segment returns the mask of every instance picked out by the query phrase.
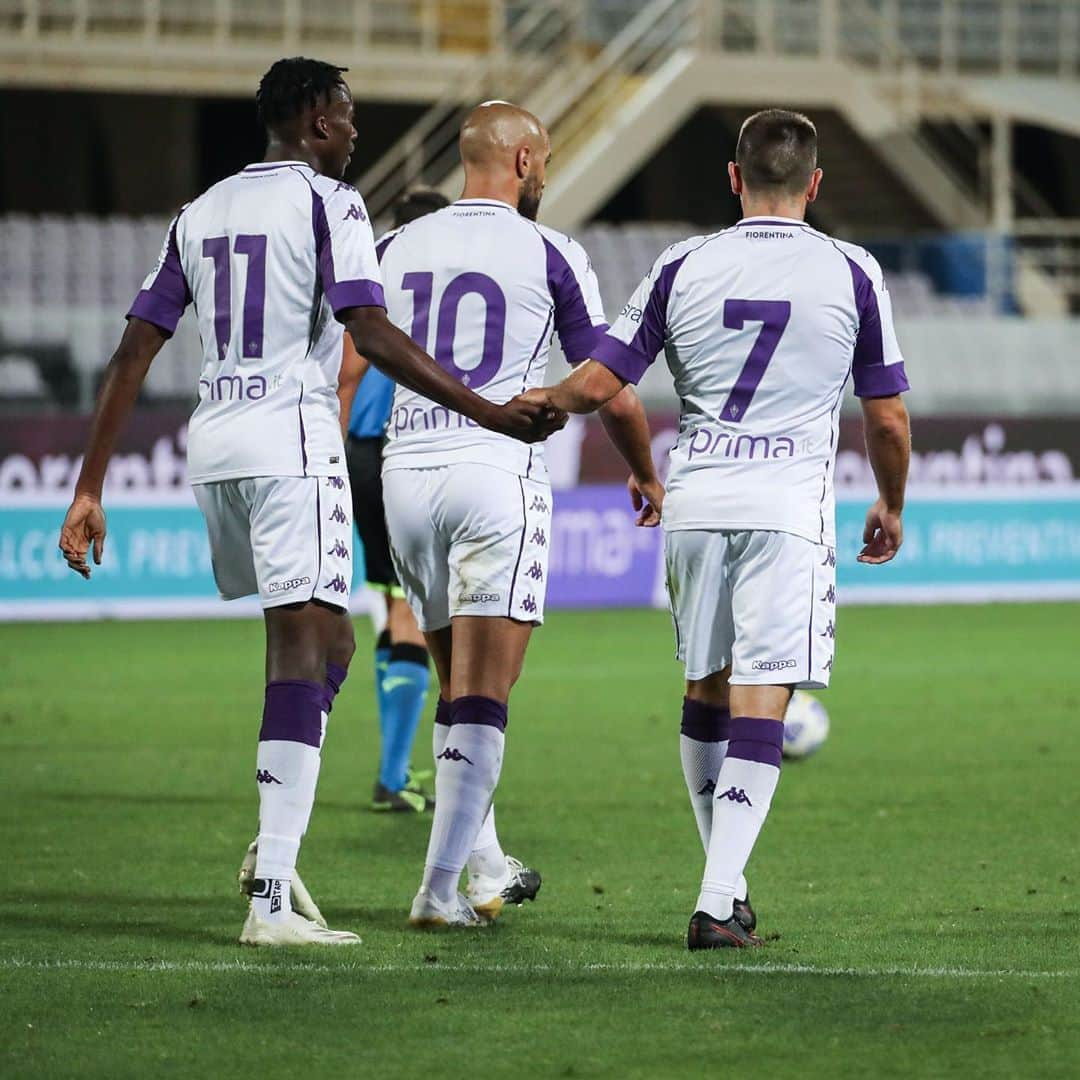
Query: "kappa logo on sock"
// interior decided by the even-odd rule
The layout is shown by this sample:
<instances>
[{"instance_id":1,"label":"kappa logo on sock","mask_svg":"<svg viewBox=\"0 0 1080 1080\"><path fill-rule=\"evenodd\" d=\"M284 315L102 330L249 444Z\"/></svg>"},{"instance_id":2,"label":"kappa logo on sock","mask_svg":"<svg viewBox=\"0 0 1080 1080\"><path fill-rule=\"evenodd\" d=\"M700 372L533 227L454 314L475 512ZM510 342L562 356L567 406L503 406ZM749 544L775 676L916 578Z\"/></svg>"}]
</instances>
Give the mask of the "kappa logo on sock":
<instances>
[{"instance_id":1,"label":"kappa logo on sock","mask_svg":"<svg viewBox=\"0 0 1080 1080\"><path fill-rule=\"evenodd\" d=\"M716 797L719 799L727 799L737 804L744 804L752 807L753 804L742 788L737 789L733 786Z\"/></svg>"},{"instance_id":2,"label":"kappa logo on sock","mask_svg":"<svg viewBox=\"0 0 1080 1080\"><path fill-rule=\"evenodd\" d=\"M474 763L465 755L461 753L458 749L446 747L440 755L438 755L437 760L445 760L457 762L464 762L470 765Z\"/></svg>"},{"instance_id":3,"label":"kappa logo on sock","mask_svg":"<svg viewBox=\"0 0 1080 1080\"><path fill-rule=\"evenodd\" d=\"M277 784L281 786L282 782L267 770L258 769L256 775L257 783L264 784Z\"/></svg>"},{"instance_id":4,"label":"kappa logo on sock","mask_svg":"<svg viewBox=\"0 0 1080 1080\"><path fill-rule=\"evenodd\" d=\"M699 795L705 795L712 796L715 792L716 786L714 781L707 780L697 793Z\"/></svg>"}]
</instances>

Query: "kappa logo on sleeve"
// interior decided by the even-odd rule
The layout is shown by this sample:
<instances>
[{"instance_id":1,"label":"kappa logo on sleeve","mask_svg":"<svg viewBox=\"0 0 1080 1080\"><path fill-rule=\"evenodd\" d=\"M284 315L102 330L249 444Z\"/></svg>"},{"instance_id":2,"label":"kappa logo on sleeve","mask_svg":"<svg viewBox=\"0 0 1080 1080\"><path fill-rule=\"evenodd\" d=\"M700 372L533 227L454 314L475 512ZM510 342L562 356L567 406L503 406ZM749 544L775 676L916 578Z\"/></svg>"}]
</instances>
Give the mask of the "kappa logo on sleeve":
<instances>
[{"instance_id":1,"label":"kappa logo on sleeve","mask_svg":"<svg viewBox=\"0 0 1080 1080\"><path fill-rule=\"evenodd\" d=\"M350 205L342 221L355 220L366 222L368 220L361 205L355 203Z\"/></svg>"}]
</instances>

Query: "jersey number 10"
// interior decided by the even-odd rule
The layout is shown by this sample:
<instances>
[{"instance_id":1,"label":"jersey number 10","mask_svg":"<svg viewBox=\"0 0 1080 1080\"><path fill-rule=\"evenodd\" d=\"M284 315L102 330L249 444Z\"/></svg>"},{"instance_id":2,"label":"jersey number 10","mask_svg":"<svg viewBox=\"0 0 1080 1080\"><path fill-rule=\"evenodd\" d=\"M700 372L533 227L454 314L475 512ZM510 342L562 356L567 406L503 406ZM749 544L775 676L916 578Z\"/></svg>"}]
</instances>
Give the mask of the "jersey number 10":
<instances>
[{"instance_id":1,"label":"jersey number 10","mask_svg":"<svg viewBox=\"0 0 1080 1080\"><path fill-rule=\"evenodd\" d=\"M435 346L432 355L441 368L474 391L491 381L498 372L502 362L507 308L505 295L494 280L481 272L465 272L452 279L444 290L438 306ZM454 358L454 339L456 335L458 312L461 301L471 293L483 298L486 310L480 362L471 370L458 367ZM434 274L430 272L411 272L404 275L401 288L414 293L414 311L410 336L420 348L427 350L434 283Z\"/></svg>"}]
</instances>

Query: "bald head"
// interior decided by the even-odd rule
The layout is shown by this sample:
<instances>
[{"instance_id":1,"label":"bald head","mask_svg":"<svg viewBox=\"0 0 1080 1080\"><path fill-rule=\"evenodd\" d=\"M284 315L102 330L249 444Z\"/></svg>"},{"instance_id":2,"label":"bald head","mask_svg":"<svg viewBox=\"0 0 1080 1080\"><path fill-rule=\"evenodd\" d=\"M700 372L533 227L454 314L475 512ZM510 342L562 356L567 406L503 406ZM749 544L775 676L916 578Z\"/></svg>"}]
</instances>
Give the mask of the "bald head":
<instances>
[{"instance_id":1,"label":"bald head","mask_svg":"<svg viewBox=\"0 0 1080 1080\"><path fill-rule=\"evenodd\" d=\"M466 169L515 169L515 156L521 148L527 148L531 153L546 158L548 150L547 132L537 118L526 110L506 102L492 101L477 106L469 114L460 131L460 149L462 161Z\"/></svg>"},{"instance_id":2,"label":"bald head","mask_svg":"<svg viewBox=\"0 0 1080 1080\"><path fill-rule=\"evenodd\" d=\"M472 197L487 196L510 202L525 216L535 219L543 189L546 163L551 150L547 130L533 114L508 102L490 101L477 106L470 112L461 128L459 140L460 153L466 176L466 191Z\"/></svg>"}]
</instances>

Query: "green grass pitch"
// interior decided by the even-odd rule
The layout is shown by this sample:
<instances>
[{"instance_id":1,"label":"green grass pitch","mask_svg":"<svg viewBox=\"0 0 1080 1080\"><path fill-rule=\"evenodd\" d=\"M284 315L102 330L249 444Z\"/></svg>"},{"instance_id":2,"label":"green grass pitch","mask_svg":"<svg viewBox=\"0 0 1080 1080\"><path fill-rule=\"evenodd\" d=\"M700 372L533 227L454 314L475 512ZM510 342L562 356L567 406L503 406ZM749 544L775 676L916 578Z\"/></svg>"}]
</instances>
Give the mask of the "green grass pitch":
<instances>
[{"instance_id":1,"label":"green grass pitch","mask_svg":"<svg viewBox=\"0 0 1080 1080\"><path fill-rule=\"evenodd\" d=\"M681 686L666 615L647 611L553 616L535 642L512 706L507 758L496 806L503 844L546 875L538 903L508 911L493 929L469 934L416 934L404 924L426 847L427 821L369 814L376 742L367 622L358 623L358 660L330 724L320 791L300 867L332 924L361 931L364 946L345 952L266 953L235 945L244 914L234 886L236 866L255 826L254 745L261 707L261 625L247 622L0 626L0 1073L2 1077L481 1077L874 1076L1039 1077L1080 1075L1080 699L1075 606L1018 606L843 610L835 687L825 695L833 733L819 757L787 767L749 874L766 950L689 955L683 941L703 861L678 766L677 735ZM429 719L417 750L427 758Z\"/></svg>"}]
</instances>

